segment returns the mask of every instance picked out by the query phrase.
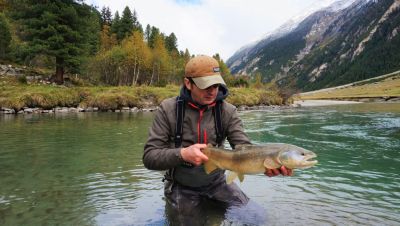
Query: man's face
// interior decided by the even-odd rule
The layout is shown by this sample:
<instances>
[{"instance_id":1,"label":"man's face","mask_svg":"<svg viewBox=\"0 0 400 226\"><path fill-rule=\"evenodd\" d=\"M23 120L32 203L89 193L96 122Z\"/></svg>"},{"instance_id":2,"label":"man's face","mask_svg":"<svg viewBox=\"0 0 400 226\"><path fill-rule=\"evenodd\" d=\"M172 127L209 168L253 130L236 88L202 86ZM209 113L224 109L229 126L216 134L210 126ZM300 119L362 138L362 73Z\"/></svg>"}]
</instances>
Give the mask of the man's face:
<instances>
[{"instance_id":1,"label":"man's face","mask_svg":"<svg viewBox=\"0 0 400 226\"><path fill-rule=\"evenodd\" d=\"M212 104L215 100L217 96L219 88L219 86L217 85L211 86L205 89L201 89L197 87L194 83L191 83L189 79L185 78L184 81L186 88L191 91L191 95L193 100L199 104L201 105L205 105Z\"/></svg>"}]
</instances>

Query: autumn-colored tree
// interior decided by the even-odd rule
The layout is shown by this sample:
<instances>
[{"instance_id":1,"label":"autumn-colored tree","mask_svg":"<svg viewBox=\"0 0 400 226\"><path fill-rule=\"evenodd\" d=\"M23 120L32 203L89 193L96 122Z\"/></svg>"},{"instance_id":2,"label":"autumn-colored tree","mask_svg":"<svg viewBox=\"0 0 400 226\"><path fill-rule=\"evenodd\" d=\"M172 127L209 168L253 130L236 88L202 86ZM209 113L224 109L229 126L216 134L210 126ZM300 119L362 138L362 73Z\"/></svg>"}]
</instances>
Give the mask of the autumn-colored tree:
<instances>
[{"instance_id":1,"label":"autumn-colored tree","mask_svg":"<svg viewBox=\"0 0 400 226\"><path fill-rule=\"evenodd\" d=\"M130 85L135 85L139 83L140 77L144 71L148 71L151 67L151 52L149 48L144 41L142 32L138 31L134 31L132 36L131 36L122 41L122 47L126 53L127 56L125 65L129 67L130 81Z\"/></svg>"},{"instance_id":2,"label":"autumn-colored tree","mask_svg":"<svg viewBox=\"0 0 400 226\"><path fill-rule=\"evenodd\" d=\"M230 70L229 69L223 60L221 59L219 54L218 53L213 56L213 58L214 58L218 61L220 69L220 72L224 80L228 85L232 85L234 78L231 74Z\"/></svg>"},{"instance_id":3,"label":"autumn-colored tree","mask_svg":"<svg viewBox=\"0 0 400 226\"><path fill-rule=\"evenodd\" d=\"M100 35L100 49L101 51L105 51L109 50L114 46L118 43L117 42L116 35L110 32L110 26L105 24L104 26L103 24L103 28Z\"/></svg>"},{"instance_id":4,"label":"autumn-colored tree","mask_svg":"<svg viewBox=\"0 0 400 226\"><path fill-rule=\"evenodd\" d=\"M256 89L260 89L264 88L264 85L262 81L262 74L259 72L258 71L255 75L251 85L251 87Z\"/></svg>"},{"instance_id":5,"label":"autumn-colored tree","mask_svg":"<svg viewBox=\"0 0 400 226\"><path fill-rule=\"evenodd\" d=\"M152 73L151 77L150 84L153 84L155 78L157 82L157 85L161 85L166 83L166 76L170 69L171 65L170 58L168 54L168 52L165 46L164 39L162 35L157 35L154 37L153 58L153 62Z\"/></svg>"}]
</instances>

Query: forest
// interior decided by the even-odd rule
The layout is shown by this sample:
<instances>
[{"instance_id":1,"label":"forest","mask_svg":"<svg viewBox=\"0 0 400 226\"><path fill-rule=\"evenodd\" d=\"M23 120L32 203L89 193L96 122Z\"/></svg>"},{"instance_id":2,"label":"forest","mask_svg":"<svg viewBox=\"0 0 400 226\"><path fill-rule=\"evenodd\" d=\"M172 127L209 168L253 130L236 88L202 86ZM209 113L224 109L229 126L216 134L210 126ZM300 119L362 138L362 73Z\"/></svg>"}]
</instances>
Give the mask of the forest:
<instances>
[{"instance_id":1,"label":"forest","mask_svg":"<svg viewBox=\"0 0 400 226\"><path fill-rule=\"evenodd\" d=\"M149 24L143 27L138 18L138 13L127 6L122 12L111 12L110 7L104 6L100 9L86 4L81 0L65 0L45 1L23 0L0 0L0 63L13 63L32 68L41 68L50 71L49 79L54 83L63 84L65 77L77 78L95 85L126 86L146 85L163 87L168 84L180 84L184 73L184 65L192 56L188 49L178 50L178 39L174 33L166 34L156 27ZM223 77L228 84L239 86L243 85L248 86L248 82L242 78L235 79L217 52L213 57L219 61Z\"/></svg>"}]
</instances>

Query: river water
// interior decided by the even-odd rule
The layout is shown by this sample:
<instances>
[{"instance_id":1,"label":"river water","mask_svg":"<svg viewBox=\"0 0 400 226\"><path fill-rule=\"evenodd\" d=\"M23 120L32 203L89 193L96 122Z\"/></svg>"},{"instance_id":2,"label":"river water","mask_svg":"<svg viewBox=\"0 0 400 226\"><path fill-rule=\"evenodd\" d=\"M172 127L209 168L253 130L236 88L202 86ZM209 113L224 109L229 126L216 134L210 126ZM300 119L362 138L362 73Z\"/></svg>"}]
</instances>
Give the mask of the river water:
<instances>
[{"instance_id":1,"label":"river water","mask_svg":"<svg viewBox=\"0 0 400 226\"><path fill-rule=\"evenodd\" d=\"M162 190L162 173L145 169L141 161L143 146L146 140L148 128L151 124L153 113L77 113L73 114L0 116L0 225L167 225L168 221L165 216L165 203ZM247 175L243 183L238 184L252 200L252 206L242 211L216 212L208 216L208 224L213 225L263 225L400 225L400 104L359 104L264 111L240 112L246 131L254 143L278 142L291 143L313 151L318 155L319 165L309 169L296 171L293 177L277 177L271 178L261 175ZM261 221L252 215L261 216Z\"/></svg>"}]
</instances>

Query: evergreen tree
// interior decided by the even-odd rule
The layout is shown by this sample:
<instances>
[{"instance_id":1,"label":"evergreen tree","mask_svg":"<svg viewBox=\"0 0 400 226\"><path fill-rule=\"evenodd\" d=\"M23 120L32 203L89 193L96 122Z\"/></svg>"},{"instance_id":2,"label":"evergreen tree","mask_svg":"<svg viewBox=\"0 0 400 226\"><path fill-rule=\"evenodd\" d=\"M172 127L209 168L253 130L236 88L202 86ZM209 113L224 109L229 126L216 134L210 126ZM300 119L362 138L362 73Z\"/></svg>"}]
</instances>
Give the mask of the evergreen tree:
<instances>
[{"instance_id":1,"label":"evergreen tree","mask_svg":"<svg viewBox=\"0 0 400 226\"><path fill-rule=\"evenodd\" d=\"M21 24L21 33L24 40L28 42L30 56L34 56L37 54L41 54L54 57L56 72L52 80L59 84L63 84L65 69L76 69L81 61L80 57L86 54L84 50L87 50L88 41L86 35L88 31L90 16L91 15L89 7L83 3L71 0L36 1L34 0L14 0L11 4L13 15Z\"/></svg>"},{"instance_id":2,"label":"evergreen tree","mask_svg":"<svg viewBox=\"0 0 400 226\"><path fill-rule=\"evenodd\" d=\"M100 12L96 11L98 10L92 6L88 6L84 5L83 7L87 7L89 11L89 15L87 17L86 31L83 35L85 41L86 40L88 45L87 46L86 52L90 55L95 55L98 50L99 50L100 46L100 41L101 21L101 16Z\"/></svg>"},{"instance_id":3,"label":"evergreen tree","mask_svg":"<svg viewBox=\"0 0 400 226\"><path fill-rule=\"evenodd\" d=\"M144 38L146 42L149 42L151 33L151 26L148 24L147 24L144 35Z\"/></svg>"},{"instance_id":4,"label":"evergreen tree","mask_svg":"<svg viewBox=\"0 0 400 226\"><path fill-rule=\"evenodd\" d=\"M155 41L158 36L159 38L161 34L159 29L156 27L152 26L150 32L149 38L148 40L148 44L150 48L154 48Z\"/></svg>"},{"instance_id":5,"label":"evergreen tree","mask_svg":"<svg viewBox=\"0 0 400 226\"><path fill-rule=\"evenodd\" d=\"M12 38L11 37L10 29L5 17L1 12L0 14L0 59L5 59L9 50L10 43Z\"/></svg>"},{"instance_id":6,"label":"evergreen tree","mask_svg":"<svg viewBox=\"0 0 400 226\"><path fill-rule=\"evenodd\" d=\"M172 32L170 35L165 38L165 43L166 47L169 52L175 51L179 50L177 48L177 39L174 33Z\"/></svg>"},{"instance_id":7,"label":"evergreen tree","mask_svg":"<svg viewBox=\"0 0 400 226\"><path fill-rule=\"evenodd\" d=\"M112 15L111 11L109 7L104 7L104 5L101 11L101 24L102 26L106 25L111 26L112 20Z\"/></svg>"},{"instance_id":8,"label":"evergreen tree","mask_svg":"<svg viewBox=\"0 0 400 226\"><path fill-rule=\"evenodd\" d=\"M120 41L126 37L132 34L132 33L134 29L134 20L133 15L129 7L127 5L123 11L120 22L120 24L119 28L117 32L117 39Z\"/></svg>"},{"instance_id":9,"label":"evergreen tree","mask_svg":"<svg viewBox=\"0 0 400 226\"><path fill-rule=\"evenodd\" d=\"M143 28L139 21L137 17L137 13L135 9L134 11L133 14L132 18L133 16L133 23L134 31L138 31L142 33L143 35Z\"/></svg>"},{"instance_id":10,"label":"evergreen tree","mask_svg":"<svg viewBox=\"0 0 400 226\"><path fill-rule=\"evenodd\" d=\"M111 32L111 33L115 34L118 39L118 34L120 30L121 18L120 19L119 13L120 12L116 11L114 17L113 21L112 19L111 30L110 28Z\"/></svg>"}]
</instances>

